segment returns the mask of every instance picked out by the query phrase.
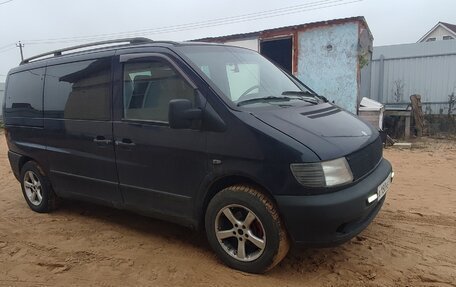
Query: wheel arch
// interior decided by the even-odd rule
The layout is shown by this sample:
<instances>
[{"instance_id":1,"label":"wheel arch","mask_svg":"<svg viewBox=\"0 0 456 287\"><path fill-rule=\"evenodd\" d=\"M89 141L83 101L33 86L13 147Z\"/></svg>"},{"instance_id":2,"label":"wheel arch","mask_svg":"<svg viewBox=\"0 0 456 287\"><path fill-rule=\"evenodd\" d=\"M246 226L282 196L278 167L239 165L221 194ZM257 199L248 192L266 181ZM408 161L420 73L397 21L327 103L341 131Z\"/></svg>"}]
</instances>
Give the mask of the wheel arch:
<instances>
[{"instance_id":1,"label":"wheel arch","mask_svg":"<svg viewBox=\"0 0 456 287\"><path fill-rule=\"evenodd\" d=\"M17 180L20 180L20 175L23 167L26 163L30 161L34 161L35 160L31 157L13 152L12 151L8 151L8 156L13 173Z\"/></svg>"},{"instance_id":2,"label":"wheel arch","mask_svg":"<svg viewBox=\"0 0 456 287\"><path fill-rule=\"evenodd\" d=\"M21 158L19 160L18 164L18 168L19 172L21 172L23 167L27 162L32 161L36 161L32 158L27 156L21 156Z\"/></svg>"},{"instance_id":3,"label":"wheel arch","mask_svg":"<svg viewBox=\"0 0 456 287\"><path fill-rule=\"evenodd\" d=\"M256 180L246 175L240 174L231 174L218 177L212 181L210 183L206 189L201 201L199 205L197 218L200 226L204 226L204 219L206 212L207 207L210 201L217 193L226 188L230 186L241 184L245 184L256 188L271 200L275 204L277 204L270 190L268 190L265 186L261 184Z\"/></svg>"}]
</instances>

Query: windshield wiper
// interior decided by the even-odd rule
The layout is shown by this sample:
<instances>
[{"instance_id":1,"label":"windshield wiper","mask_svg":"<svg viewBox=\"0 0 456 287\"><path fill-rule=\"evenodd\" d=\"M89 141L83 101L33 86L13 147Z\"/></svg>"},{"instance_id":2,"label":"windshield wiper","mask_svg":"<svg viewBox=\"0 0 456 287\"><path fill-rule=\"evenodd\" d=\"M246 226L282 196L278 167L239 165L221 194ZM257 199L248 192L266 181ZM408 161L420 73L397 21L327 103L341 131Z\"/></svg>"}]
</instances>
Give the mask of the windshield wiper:
<instances>
[{"instance_id":1,"label":"windshield wiper","mask_svg":"<svg viewBox=\"0 0 456 287\"><path fill-rule=\"evenodd\" d=\"M283 90L282 95L289 95L304 96L302 95L314 97L315 95L315 94L308 91L284 91Z\"/></svg>"},{"instance_id":2,"label":"windshield wiper","mask_svg":"<svg viewBox=\"0 0 456 287\"><path fill-rule=\"evenodd\" d=\"M283 96L279 97L275 96L270 96L266 97L254 98L241 101L237 103L237 106L240 106L253 103L260 102L279 101L290 101L291 98L289 97Z\"/></svg>"},{"instance_id":3,"label":"windshield wiper","mask_svg":"<svg viewBox=\"0 0 456 287\"><path fill-rule=\"evenodd\" d=\"M308 91L286 91L282 92L282 95L286 95L295 96L296 98L306 102L314 104L318 104L319 103L318 99L319 97L315 94Z\"/></svg>"},{"instance_id":4,"label":"windshield wiper","mask_svg":"<svg viewBox=\"0 0 456 287\"><path fill-rule=\"evenodd\" d=\"M306 96L306 97L315 99L316 98L323 100L324 102L328 102L328 100L323 96L318 95L314 93L307 91L285 91L281 93L283 94L281 95L289 95L302 96Z\"/></svg>"}]
</instances>

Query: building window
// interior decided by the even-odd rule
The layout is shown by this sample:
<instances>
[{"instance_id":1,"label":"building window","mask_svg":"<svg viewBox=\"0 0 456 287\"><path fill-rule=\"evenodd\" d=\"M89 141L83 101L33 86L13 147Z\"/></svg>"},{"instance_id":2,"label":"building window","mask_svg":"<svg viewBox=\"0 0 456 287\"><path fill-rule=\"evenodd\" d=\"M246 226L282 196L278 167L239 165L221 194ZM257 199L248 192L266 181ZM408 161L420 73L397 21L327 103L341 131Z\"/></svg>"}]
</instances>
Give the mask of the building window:
<instances>
[{"instance_id":1,"label":"building window","mask_svg":"<svg viewBox=\"0 0 456 287\"><path fill-rule=\"evenodd\" d=\"M428 42L436 41L436 38L434 37L430 38L429 38L425 41Z\"/></svg>"},{"instance_id":2,"label":"building window","mask_svg":"<svg viewBox=\"0 0 456 287\"><path fill-rule=\"evenodd\" d=\"M443 40L450 40L455 39L451 36L443 36Z\"/></svg>"}]
</instances>

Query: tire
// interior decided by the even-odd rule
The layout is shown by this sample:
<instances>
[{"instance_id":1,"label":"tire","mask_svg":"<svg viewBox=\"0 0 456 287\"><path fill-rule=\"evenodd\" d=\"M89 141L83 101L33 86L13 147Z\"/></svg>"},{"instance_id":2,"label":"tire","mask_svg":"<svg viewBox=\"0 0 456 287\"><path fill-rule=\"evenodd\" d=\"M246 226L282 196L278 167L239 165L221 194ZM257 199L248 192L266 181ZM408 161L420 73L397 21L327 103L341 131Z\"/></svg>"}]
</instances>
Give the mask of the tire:
<instances>
[{"instance_id":1,"label":"tire","mask_svg":"<svg viewBox=\"0 0 456 287\"><path fill-rule=\"evenodd\" d=\"M285 257L288 252L290 244L288 236L274 203L266 196L256 188L245 185L236 185L224 189L215 195L209 203L205 214L205 224L208 241L218 257L229 267L249 273L263 273L274 267Z\"/></svg>"},{"instance_id":2,"label":"tire","mask_svg":"<svg viewBox=\"0 0 456 287\"><path fill-rule=\"evenodd\" d=\"M21 176L20 176L22 192L25 199L28 205L33 211L41 213L46 213L51 211L55 209L56 205L56 196L51 186L49 179L45 174L42 169L36 162L32 161L27 161L24 165L21 170Z\"/></svg>"}]
</instances>

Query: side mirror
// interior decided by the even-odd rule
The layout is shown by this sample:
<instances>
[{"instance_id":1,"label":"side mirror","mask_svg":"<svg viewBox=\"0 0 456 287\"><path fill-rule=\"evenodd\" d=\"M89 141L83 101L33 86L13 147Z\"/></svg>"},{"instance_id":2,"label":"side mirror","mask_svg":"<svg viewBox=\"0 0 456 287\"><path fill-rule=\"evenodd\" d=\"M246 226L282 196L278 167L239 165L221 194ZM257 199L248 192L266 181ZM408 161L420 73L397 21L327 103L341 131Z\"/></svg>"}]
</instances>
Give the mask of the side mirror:
<instances>
[{"instance_id":1,"label":"side mirror","mask_svg":"<svg viewBox=\"0 0 456 287\"><path fill-rule=\"evenodd\" d=\"M194 120L202 120L202 110L198 108L192 108L192 104L190 100L184 99L174 99L169 102L169 107L168 118L170 127L176 129L184 129L191 128Z\"/></svg>"}]
</instances>

